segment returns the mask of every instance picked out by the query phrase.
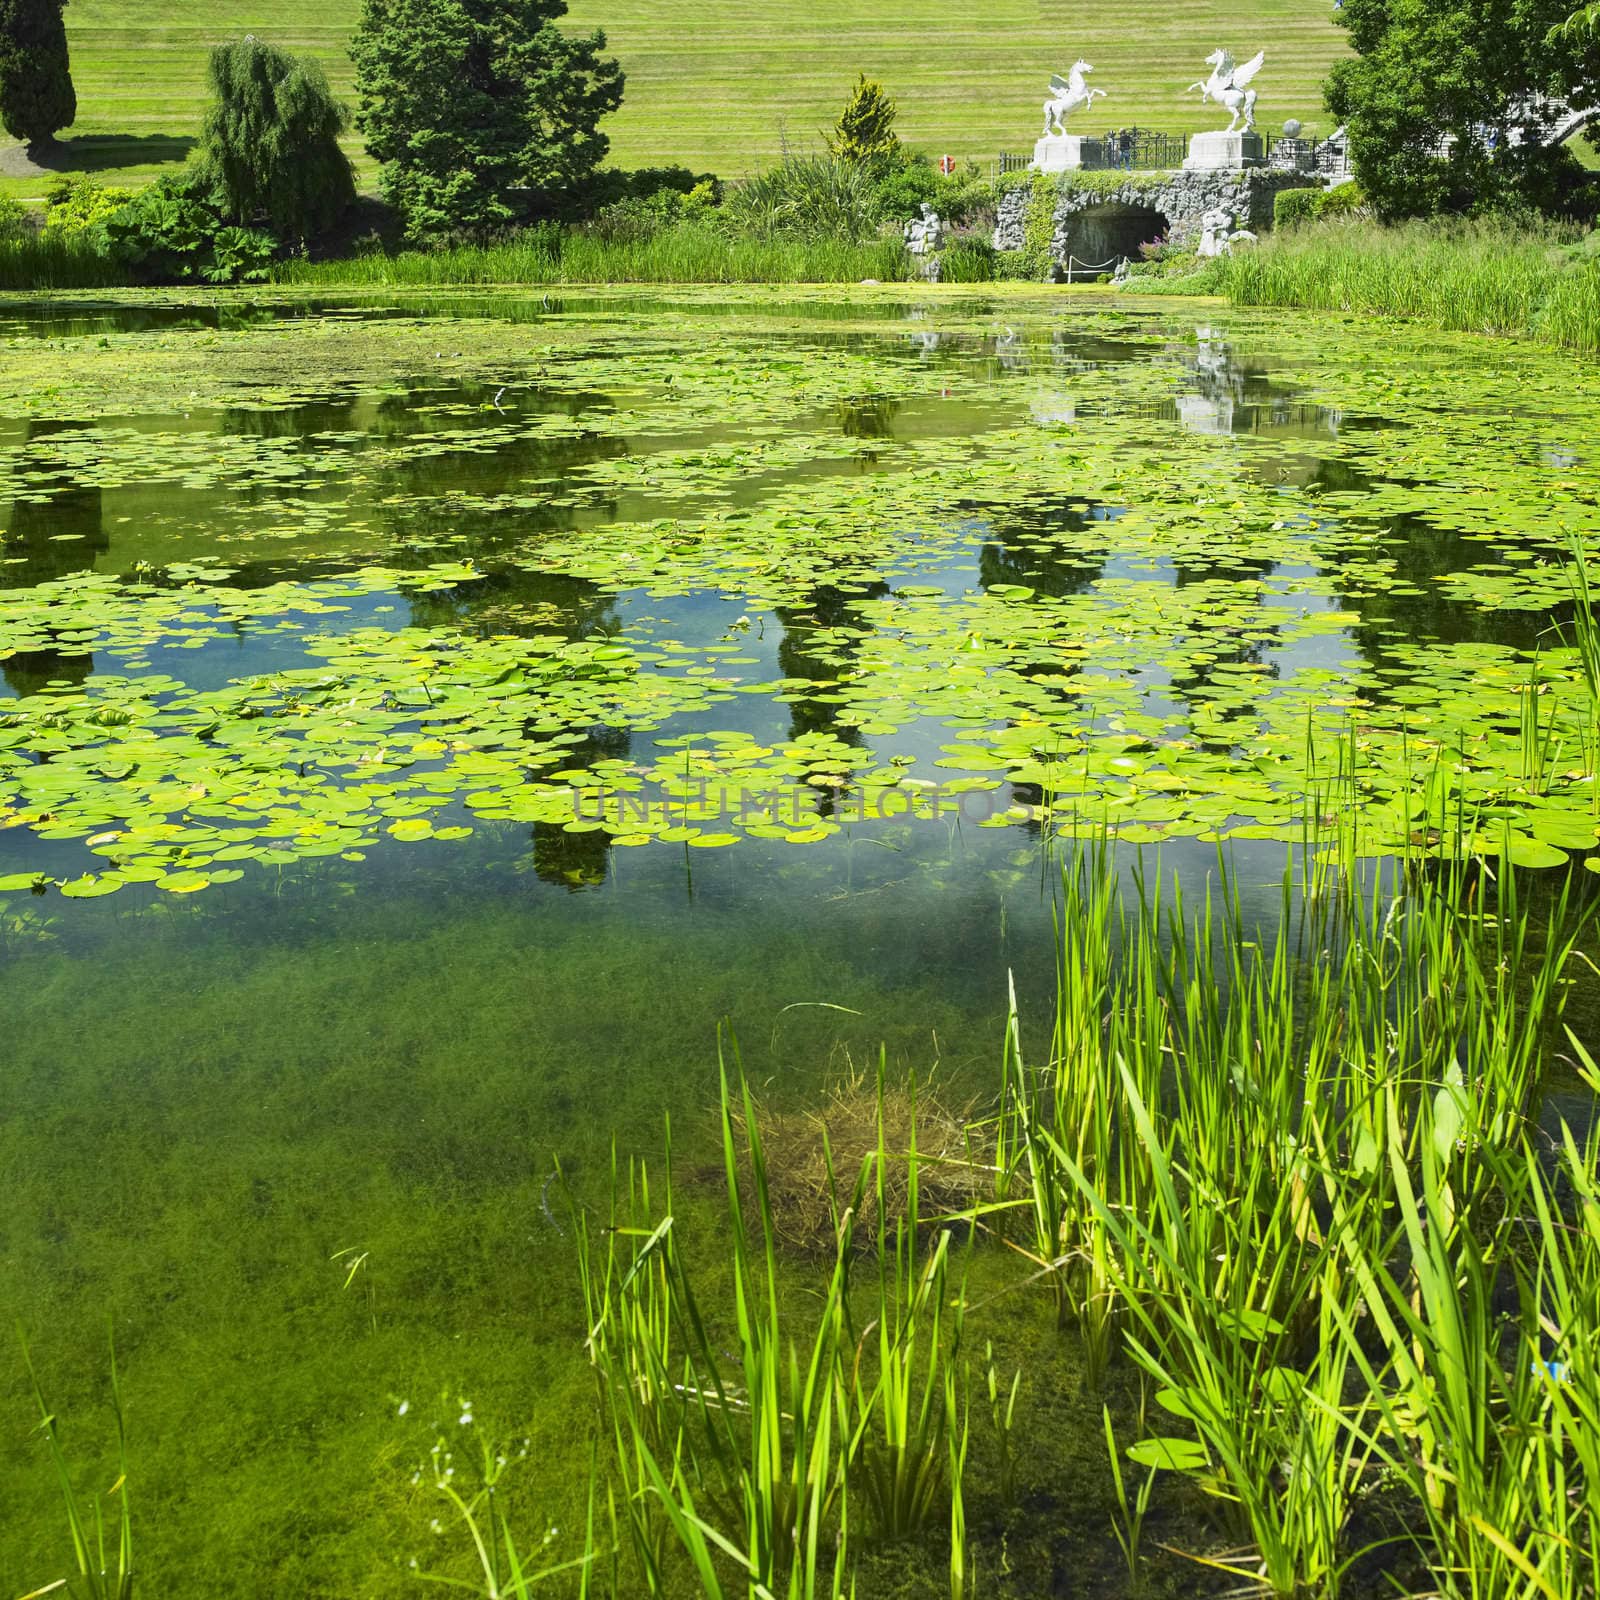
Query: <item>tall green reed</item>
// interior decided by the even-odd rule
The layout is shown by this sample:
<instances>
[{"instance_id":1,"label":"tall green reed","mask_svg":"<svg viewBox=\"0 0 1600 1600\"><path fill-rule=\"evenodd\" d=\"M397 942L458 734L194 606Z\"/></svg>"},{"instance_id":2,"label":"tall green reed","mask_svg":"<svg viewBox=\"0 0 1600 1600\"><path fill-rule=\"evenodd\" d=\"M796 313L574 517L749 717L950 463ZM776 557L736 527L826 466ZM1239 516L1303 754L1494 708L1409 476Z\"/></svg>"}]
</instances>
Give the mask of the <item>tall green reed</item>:
<instances>
[{"instance_id":1,"label":"tall green reed","mask_svg":"<svg viewBox=\"0 0 1600 1600\"><path fill-rule=\"evenodd\" d=\"M1571 259L1559 248L1570 236L1562 230L1496 222L1464 223L1417 222L1388 228L1374 223L1338 221L1271 236L1256 250L1235 253L1217 270L1216 287L1238 304L1283 306L1418 318L1445 329L1538 337L1589 355L1600 349L1600 269L1592 261Z\"/></svg>"},{"instance_id":2,"label":"tall green reed","mask_svg":"<svg viewBox=\"0 0 1600 1600\"><path fill-rule=\"evenodd\" d=\"M42 233L0 243L0 290L58 290L120 286L133 282L128 269L84 238Z\"/></svg>"},{"instance_id":3,"label":"tall green reed","mask_svg":"<svg viewBox=\"0 0 1600 1600\"><path fill-rule=\"evenodd\" d=\"M1401 861L1380 873L1346 847L1309 897L1286 871L1270 934L1250 926L1226 859L1196 907L1137 872L1133 910L1117 909L1103 845L1091 843L1064 875L1056 1027L1050 1063L1034 1076L1019 1073L1016 1018L1008 1024L1005 1146L1026 1196L1039 1263L1065 1276L1067 1252L1045 1261L1050 1242L1072 1240L1072 1259L1102 1272L1121 1327L1108 1350L1085 1338L1091 1373L1122 1349L1156 1386L1158 1404L1188 1429L1144 1441L1138 1459L1188 1473L1222 1503L1246 1545L1206 1560L1281 1594L1335 1594L1370 1541L1363 1518L1395 1402L1344 1332L1367 1317L1376 1268L1405 1244L1395 1225L1408 1200L1402 1177L1431 1162L1455 1216L1493 1218L1506 1196L1502 1156L1527 1136L1544 1065L1558 1039L1567 970L1582 923L1566 886L1547 890L1535 915L1513 873L1470 862ZM1085 1315L1055 1281L1053 1289L1081 1327Z\"/></svg>"},{"instance_id":4,"label":"tall green reed","mask_svg":"<svg viewBox=\"0 0 1600 1600\"><path fill-rule=\"evenodd\" d=\"M46 1399L25 1340L20 1334L24 1363L40 1415L39 1432L43 1435L60 1491L77 1576L54 1581L23 1599L28 1600L65 1589L88 1600L131 1600L135 1577L131 1516L129 1503L126 1429L114 1340L110 1350L110 1390L117 1445L117 1477L103 1495L94 1495L86 1512L73 1483L73 1473L60 1438L57 1418ZM115 1545L108 1547L106 1517L101 1500L115 1498Z\"/></svg>"},{"instance_id":5,"label":"tall green reed","mask_svg":"<svg viewBox=\"0 0 1600 1600\"><path fill-rule=\"evenodd\" d=\"M474 286L636 283L720 283L901 281L908 274L904 247L899 239L846 240L826 235L739 237L703 224L683 223L639 239L608 239L578 230L532 229L499 243L387 254L375 253L322 262L286 261L274 269L275 282L323 287Z\"/></svg>"}]
</instances>

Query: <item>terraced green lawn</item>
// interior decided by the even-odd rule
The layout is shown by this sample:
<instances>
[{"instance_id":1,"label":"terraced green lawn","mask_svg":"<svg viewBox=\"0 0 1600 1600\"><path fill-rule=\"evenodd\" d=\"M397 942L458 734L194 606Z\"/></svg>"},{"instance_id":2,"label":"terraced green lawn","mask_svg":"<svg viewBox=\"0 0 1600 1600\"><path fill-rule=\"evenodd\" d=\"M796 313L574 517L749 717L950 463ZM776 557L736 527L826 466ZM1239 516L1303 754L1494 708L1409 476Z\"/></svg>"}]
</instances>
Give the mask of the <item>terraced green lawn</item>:
<instances>
[{"instance_id":1,"label":"terraced green lawn","mask_svg":"<svg viewBox=\"0 0 1600 1600\"><path fill-rule=\"evenodd\" d=\"M1319 83L1345 42L1320 0L1257 0L1243 11L1211 0L1182 0L1138 12L1101 0L1070 8L1063 0L989 0L977 7L933 0L808 0L797 6L751 0L573 0L573 21L604 27L629 76L627 99L611 127L616 161L629 166L680 162L734 177L761 166L788 145L807 145L830 123L858 70L880 76L900 100L903 136L919 147L991 163L1001 149L1025 150L1036 136L1048 75L1082 56L1096 64L1095 84L1109 91L1094 120L1188 132L1215 119L1184 86L1205 74L1204 56L1221 43L1243 56L1265 47L1268 63L1259 80L1262 126L1322 117ZM248 31L319 58L341 89L351 81L345 42L358 14L358 0L263 0L155 8L122 0L75 0L66 13L81 111L65 152L69 165L102 171L108 180L143 181L181 157L203 111L205 51L218 39ZM0 151L0 187L22 196L42 193L43 179L20 168L19 149ZM371 187L376 174L364 163L363 183Z\"/></svg>"}]
</instances>

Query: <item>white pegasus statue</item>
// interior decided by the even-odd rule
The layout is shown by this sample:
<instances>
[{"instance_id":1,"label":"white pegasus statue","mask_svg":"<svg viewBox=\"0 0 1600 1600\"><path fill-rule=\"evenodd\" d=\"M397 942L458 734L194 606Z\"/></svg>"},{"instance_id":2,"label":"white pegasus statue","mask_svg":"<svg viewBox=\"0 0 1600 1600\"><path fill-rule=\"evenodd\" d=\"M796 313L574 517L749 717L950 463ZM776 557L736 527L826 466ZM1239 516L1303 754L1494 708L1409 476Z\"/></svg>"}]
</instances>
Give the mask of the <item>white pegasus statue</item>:
<instances>
[{"instance_id":1,"label":"white pegasus statue","mask_svg":"<svg viewBox=\"0 0 1600 1600\"><path fill-rule=\"evenodd\" d=\"M1090 64L1080 59L1073 65L1066 80L1059 75L1052 75L1050 81L1053 97L1044 103L1044 137L1064 134L1064 118L1072 111L1083 106L1091 106L1095 97L1105 97L1107 91L1090 88L1085 81L1086 75L1094 70Z\"/></svg>"},{"instance_id":2,"label":"white pegasus statue","mask_svg":"<svg viewBox=\"0 0 1600 1600\"><path fill-rule=\"evenodd\" d=\"M1225 132L1234 132L1242 115L1246 133L1254 129L1254 108L1258 91L1247 87L1264 64L1264 50L1242 65L1236 66L1232 54L1225 49L1218 49L1205 58L1213 70L1208 79L1188 85L1188 90L1200 89L1203 103L1213 100L1230 112L1230 122Z\"/></svg>"}]
</instances>

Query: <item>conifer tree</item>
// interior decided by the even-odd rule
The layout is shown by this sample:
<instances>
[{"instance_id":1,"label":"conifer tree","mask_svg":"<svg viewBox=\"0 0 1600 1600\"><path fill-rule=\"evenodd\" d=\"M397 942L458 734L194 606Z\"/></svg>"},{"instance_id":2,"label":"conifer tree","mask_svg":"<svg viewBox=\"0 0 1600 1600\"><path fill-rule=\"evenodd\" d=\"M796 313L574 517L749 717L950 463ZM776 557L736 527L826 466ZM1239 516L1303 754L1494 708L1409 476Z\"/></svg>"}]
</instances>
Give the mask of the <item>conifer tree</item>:
<instances>
[{"instance_id":1,"label":"conifer tree","mask_svg":"<svg viewBox=\"0 0 1600 1600\"><path fill-rule=\"evenodd\" d=\"M832 138L828 140L829 149L837 158L854 163L878 162L892 157L900 144L893 130L898 108L879 83L862 73L835 126Z\"/></svg>"},{"instance_id":2,"label":"conifer tree","mask_svg":"<svg viewBox=\"0 0 1600 1600\"><path fill-rule=\"evenodd\" d=\"M621 103L624 78L615 60L604 57L604 33L568 34L556 25L567 9L564 0L366 0L352 48L359 99L357 121L372 155L382 163L381 186L414 238L483 234L538 217L558 215L575 202L610 147L597 123Z\"/></svg>"},{"instance_id":3,"label":"conifer tree","mask_svg":"<svg viewBox=\"0 0 1600 1600\"><path fill-rule=\"evenodd\" d=\"M70 73L68 47L62 12L65 0L0 0L0 120L8 133L32 146L46 144L76 119L76 96Z\"/></svg>"}]
</instances>

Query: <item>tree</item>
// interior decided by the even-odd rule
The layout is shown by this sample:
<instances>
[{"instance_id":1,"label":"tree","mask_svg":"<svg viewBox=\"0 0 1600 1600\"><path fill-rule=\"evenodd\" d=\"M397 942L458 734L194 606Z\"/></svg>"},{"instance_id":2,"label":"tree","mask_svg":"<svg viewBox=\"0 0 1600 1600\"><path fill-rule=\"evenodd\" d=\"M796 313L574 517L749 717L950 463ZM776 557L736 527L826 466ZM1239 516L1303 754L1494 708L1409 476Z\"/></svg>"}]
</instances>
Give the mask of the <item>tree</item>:
<instances>
[{"instance_id":1,"label":"tree","mask_svg":"<svg viewBox=\"0 0 1600 1600\"><path fill-rule=\"evenodd\" d=\"M1384 219L1518 205L1558 212L1582 180L1571 154L1540 143L1552 101L1588 106L1600 98L1600 41L1575 33L1551 35L1568 10L1571 0L1346 0L1338 16L1357 54L1334 65L1325 90L1329 111L1346 126L1355 173L1379 215Z\"/></svg>"},{"instance_id":2,"label":"tree","mask_svg":"<svg viewBox=\"0 0 1600 1600\"><path fill-rule=\"evenodd\" d=\"M212 205L228 221L240 224L262 222L280 238L303 239L330 226L356 198L352 166L338 144L347 120L320 67L249 36L217 47L211 54L208 73L215 98L206 114L194 162Z\"/></svg>"},{"instance_id":3,"label":"tree","mask_svg":"<svg viewBox=\"0 0 1600 1600\"><path fill-rule=\"evenodd\" d=\"M8 133L32 146L48 143L58 131L74 123L76 111L76 96L70 73L68 48L62 12L65 0L0 0L0 119Z\"/></svg>"},{"instance_id":4,"label":"tree","mask_svg":"<svg viewBox=\"0 0 1600 1600\"><path fill-rule=\"evenodd\" d=\"M869 79L862 73L834 128L833 136L828 141L829 150L839 159L857 163L879 162L892 157L899 148L899 141L893 130L898 108L879 83Z\"/></svg>"},{"instance_id":5,"label":"tree","mask_svg":"<svg viewBox=\"0 0 1600 1600\"><path fill-rule=\"evenodd\" d=\"M597 123L621 103L624 79L617 62L603 56L605 34L566 35L554 24L566 11L565 0L366 0L352 48L360 104L356 121L381 168L381 185L414 239L482 233L569 209L610 148Z\"/></svg>"}]
</instances>

